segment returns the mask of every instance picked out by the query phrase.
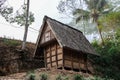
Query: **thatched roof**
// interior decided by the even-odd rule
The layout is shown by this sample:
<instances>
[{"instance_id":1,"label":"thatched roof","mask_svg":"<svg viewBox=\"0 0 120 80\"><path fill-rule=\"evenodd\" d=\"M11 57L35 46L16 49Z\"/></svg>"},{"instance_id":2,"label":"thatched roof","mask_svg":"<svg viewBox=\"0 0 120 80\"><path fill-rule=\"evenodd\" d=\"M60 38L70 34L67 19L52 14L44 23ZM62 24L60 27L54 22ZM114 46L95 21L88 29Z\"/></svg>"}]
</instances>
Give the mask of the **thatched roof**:
<instances>
[{"instance_id":1,"label":"thatched roof","mask_svg":"<svg viewBox=\"0 0 120 80\"><path fill-rule=\"evenodd\" d=\"M43 22L43 24L41 28L37 43L37 46L41 44L39 43L42 30L45 25L45 21L46 22L51 26L49 27L53 30L52 31L54 34L57 40L61 47L66 48L64 47L68 48L78 51L80 51L84 53L88 53L92 54L97 55L93 47L92 46L83 34L82 32L67 25L55 20L50 18L46 16L45 15Z\"/></svg>"}]
</instances>

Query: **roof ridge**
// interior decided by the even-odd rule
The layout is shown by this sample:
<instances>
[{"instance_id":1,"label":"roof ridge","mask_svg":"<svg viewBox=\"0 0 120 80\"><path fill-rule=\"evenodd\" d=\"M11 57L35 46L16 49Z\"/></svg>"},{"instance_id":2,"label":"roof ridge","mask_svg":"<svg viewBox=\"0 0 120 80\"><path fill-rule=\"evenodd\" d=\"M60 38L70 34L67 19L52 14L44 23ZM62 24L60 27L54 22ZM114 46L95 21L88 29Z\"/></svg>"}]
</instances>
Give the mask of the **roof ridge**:
<instances>
[{"instance_id":1,"label":"roof ridge","mask_svg":"<svg viewBox=\"0 0 120 80\"><path fill-rule=\"evenodd\" d=\"M49 19L54 20L54 21L66 26L67 27L77 31L81 33L83 33L83 32L77 29L70 26L66 24L56 20L56 19L51 18L45 15L44 20L45 20Z\"/></svg>"}]
</instances>

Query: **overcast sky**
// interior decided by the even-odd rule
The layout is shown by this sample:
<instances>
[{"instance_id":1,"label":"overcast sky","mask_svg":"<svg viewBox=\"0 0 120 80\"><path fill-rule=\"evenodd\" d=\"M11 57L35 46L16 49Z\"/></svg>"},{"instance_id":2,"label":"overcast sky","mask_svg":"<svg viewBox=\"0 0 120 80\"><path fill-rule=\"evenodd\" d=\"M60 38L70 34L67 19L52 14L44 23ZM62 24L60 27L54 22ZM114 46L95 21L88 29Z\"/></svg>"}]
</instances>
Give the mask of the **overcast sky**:
<instances>
[{"instance_id":1,"label":"overcast sky","mask_svg":"<svg viewBox=\"0 0 120 80\"><path fill-rule=\"evenodd\" d=\"M60 0L36 0L38 1L34 0L30 0L30 11L32 11L33 12L35 17L35 22L29 27L36 28L34 29L39 30L41 26L44 15L46 15L57 20L64 22L67 22L65 23L69 22L68 20L62 17L62 14L59 14L59 13L56 7L57 7L58 4ZM23 39L24 27L19 27L19 25L10 25L10 24L6 22L4 18L0 16L0 37L2 37L6 36L8 38L13 38L22 40ZM5 2L6 5L13 6L15 10L16 10L20 9L21 5L24 3L24 0L7 0L9 1ZM32 29L29 28L28 37L27 36L27 41L34 42L35 44L38 35L38 31L36 31Z\"/></svg>"}]
</instances>

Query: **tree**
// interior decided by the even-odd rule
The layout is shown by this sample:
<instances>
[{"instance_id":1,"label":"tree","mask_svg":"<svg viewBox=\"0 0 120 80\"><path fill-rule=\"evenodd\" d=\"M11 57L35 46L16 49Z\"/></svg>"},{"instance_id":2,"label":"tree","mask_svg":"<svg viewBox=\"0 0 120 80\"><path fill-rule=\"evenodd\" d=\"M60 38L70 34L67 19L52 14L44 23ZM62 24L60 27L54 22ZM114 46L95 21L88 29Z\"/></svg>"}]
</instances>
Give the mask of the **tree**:
<instances>
[{"instance_id":1,"label":"tree","mask_svg":"<svg viewBox=\"0 0 120 80\"><path fill-rule=\"evenodd\" d=\"M111 31L112 30L116 31L118 28L120 28L120 12L112 12L102 17L101 20L100 19L101 23L105 28L107 31ZM108 29L110 29L108 30ZM103 19L103 20L102 20ZM107 29L106 28L107 28Z\"/></svg>"},{"instance_id":2,"label":"tree","mask_svg":"<svg viewBox=\"0 0 120 80\"><path fill-rule=\"evenodd\" d=\"M9 15L13 13L13 7L9 7L3 4L7 1L5 0L1 0L0 3L0 12L1 16L5 18L7 22L8 20Z\"/></svg>"},{"instance_id":3,"label":"tree","mask_svg":"<svg viewBox=\"0 0 120 80\"><path fill-rule=\"evenodd\" d=\"M7 6L0 8L0 12L2 16L6 19L7 22L12 23L16 23L21 26L25 26L25 30L23 40L22 46L22 50L26 49L25 48L25 47L27 36L28 29L29 25L31 25L34 21L34 14L31 12L29 12L29 0L27 0L27 4L22 5L22 10L21 11L17 11L15 15L13 15L13 8L11 7L7 7Z\"/></svg>"},{"instance_id":4,"label":"tree","mask_svg":"<svg viewBox=\"0 0 120 80\"><path fill-rule=\"evenodd\" d=\"M120 12L112 12L102 17L99 21L101 24L100 25L104 27L103 31L105 31L103 32L107 34L104 36L109 38L109 40L110 40L114 39L112 40L117 41L118 41L116 37L115 38L116 34L116 32L117 34L119 29L120 31ZM115 43L116 43L116 42L115 41Z\"/></svg>"},{"instance_id":5,"label":"tree","mask_svg":"<svg viewBox=\"0 0 120 80\"><path fill-rule=\"evenodd\" d=\"M112 9L109 9L109 7L106 0L63 0L65 1L61 0L58 6L58 10L62 13L71 13L72 15L76 17L76 21L77 23L82 20L88 20L92 19L92 21L96 23L98 31L100 35L100 37L102 41L103 45L104 43L104 42L101 31L101 27L99 25L98 18L103 14L110 12Z\"/></svg>"}]
</instances>

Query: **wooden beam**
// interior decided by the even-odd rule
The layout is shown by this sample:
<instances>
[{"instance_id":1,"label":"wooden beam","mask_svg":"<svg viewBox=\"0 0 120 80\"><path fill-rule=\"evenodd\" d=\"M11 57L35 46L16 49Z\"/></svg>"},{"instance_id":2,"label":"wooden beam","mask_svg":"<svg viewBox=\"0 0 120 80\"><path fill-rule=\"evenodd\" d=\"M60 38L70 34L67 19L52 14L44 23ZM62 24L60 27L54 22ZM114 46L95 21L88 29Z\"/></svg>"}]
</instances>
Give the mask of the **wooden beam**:
<instances>
[{"instance_id":1,"label":"wooden beam","mask_svg":"<svg viewBox=\"0 0 120 80\"><path fill-rule=\"evenodd\" d=\"M48 41L46 41L40 44L40 46L45 47L43 46L50 45L52 43L57 42L55 38L52 39Z\"/></svg>"},{"instance_id":2,"label":"wooden beam","mask_svg":"<svg viewBox=\"0 0 120 80\"><path fill-rule=\"evenodd\" d=\"M51 39L51 30L49 31L50 33L50 41Z\"/></svg>"}]
</instances>

